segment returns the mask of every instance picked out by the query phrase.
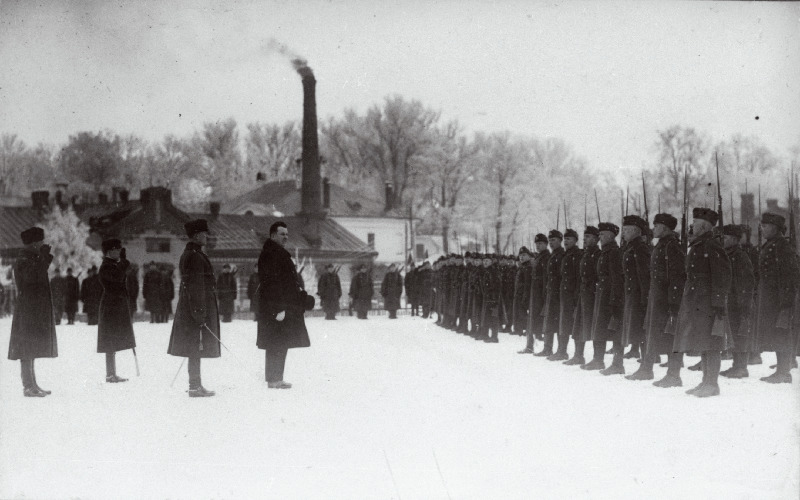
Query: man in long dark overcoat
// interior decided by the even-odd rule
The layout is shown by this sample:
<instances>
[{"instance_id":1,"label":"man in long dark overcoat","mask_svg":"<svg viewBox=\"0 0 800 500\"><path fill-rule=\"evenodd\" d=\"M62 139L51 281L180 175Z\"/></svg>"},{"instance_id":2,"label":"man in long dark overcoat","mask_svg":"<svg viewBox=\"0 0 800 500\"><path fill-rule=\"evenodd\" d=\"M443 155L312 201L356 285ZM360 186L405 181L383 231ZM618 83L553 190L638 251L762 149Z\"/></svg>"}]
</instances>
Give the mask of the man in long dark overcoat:
<instances>
[{"instance_id":1,"label":"man in long dark overcoat","mask_svg":"<svg viewBox=\"0 0 800 500\"><path fill-rule=\"evenodd\" d=\"M770 383L792 383L792 378L790 372L795 349L791 326L792 308L797 290L798 271L797 262L789 241L783 234L786 230L785 218L777 214L763 213L761 221L762 233L766 240L761 249L759 256L759 276L756 312L756 328L759 351L775 351L777 360L776 372L760 380Z\"/></svg>"},{"instance_id":2,"label":"man in long dark overcoat","mask_svg":"<svg viewBox=\"0 0 800 500\"><path fill-rule=\"evenodd\" d=\"M115 355L117 351L135 349L136 345L132 324L128 291L126 284L129 271L130 263L126 258L126 253L119 239L109 239L102 242L102 248L104 255L99 272L99 278L103 289L99 309L97 353L105 353L106 365L106 381L110 383L126 382L127 378L119 377L116 373Z\"/></svg>"},{"instance_id":3,"label":"man in long dark overcoat","mask_svg":"<svg viewBox=\"0 0 800 500\"><path fill-rule=\"evenodd\" d=\"M624 374L623 357L624 352L621 343L621 322L624 305L624 280L622 268L622 252L615 238L619 232L619 227L609 222L602 222L598 225L601 250L597 263L597 283L592 323L592 337L594 353L593 360L581 368L587 370L599 370L602 375ZM614 347L613 362L607 369L604 362L605 348L608 341L612 341Z\"/></svg>"},{"instance_id":4,"label":"man in long dark overcoat","mask_svg":"<svg viewBox=\"0 0 800 500\"><path fill-rule=\"evenodd\" d=\"M190 240L187 244L179 262L181 281L177 306L169 343L168 354L188 358L189 386L189 397L205 397L214 396L214 391L203 388L201 377L201 358L217 358L221 356L219 314L215 286L215 277L212 265L202 249L207 242L209 230L207 221L202 218L188 222L184 225L186 233Z\"/></svg>"},{"instance_id":5,"label":"man in long dark overcoat","mask_svg":"<svg viewBox=\"0 0 800 500\"><path fill-rule=\"evenodd\" d=\"M257 346L265 351L265 376L269 388L289 389L291 384L283 380L287 351L291 348L310 347L310 341L304 320L304 311L313 309L314 299L310 296L298 285L297 272L290 253L284 248L288 240L288 228L284 222L278 221L271 225L269 232L269 239L265 242L258 260L258 268L260 285L258 297L259 303L259 312Z\"/></svg>"},{"instance_id":6,"label":"man in long dark overcoat","mask_svg":"<svg viewBox=\"0 0 800 500\"><path fill-rule=\"evenodd\" d=\"M731 268L729 259L722 245L714 235L712 230L718 219L718 213L706 208L693 208L693 235L686 261L686 270L687 276L678 317L677 329L673 351L683 353L700 351L703 376L702 383L686 392L699 397L707 397L719 395L718 377L721 363L721 351L731 347L730 334L725 325L727 321L727 298L731 283Z\"/></svg>"},{"instance_id":7,"label":"man in long dark overcoat","mask_svg":"<svg viewBox=\"0 0 800 500\"><path fill-rule=\"evenodd\" d=\"M530 301L530 291L532 275L532 264L531 260L533 255L527 247L524 246L520 248L518 255L519 263L514 282L514 297L512 307L512 313L514 320L514 333L518 335L525 335L528 322L528 309ZM527 352L533 352L529 348Z\"/></svg>"},{"instance_id":8,"label":"man in long dark overcoat","mask_svg":"<svg viewBox=\"0 0 800 500\"><path fill-rule=\"evenodd\" d=\"M142 295L145 301L145 310L150 312L150 323L160 323L165 310L163 296L162 275L154 261L149 264L143 278L142 291Z\"/></svg>"},{"instance_id":9,"label":"man in long dark overcoat","mask_svg":"<svg viewBox=\"0 0 800 500\"><path fill-rule=\"evenodd\" d=\"M400 306L400 299L402 295L403 285L403 281L395 264L390 264L389 268L382 281L381 288L381 292L384 302L384 308L388 311L389 319L396 319L397 310Z\"/></svg>"},{"instance_id":10,"label":"man in long dark overcoat","mask_svg":"<svg viewBox=\"0 0 800 500\"><path fill-rule=\"evenodd\" d=\"M432 294L432 273L430 264L426 259L420 268L416 281L416 285L418 288L418 298L419 302L422 307L422 318L428 318L430 313L430 306Z\"/></svg>"},{"instance_id":11,"label":"man in long dark overcoat","mask_svg":"<svg viewBox=\"0 0 800 500\"><path fill-rule=\"evenodd\" d=\"M357 274L353 277L349 291L349 295L357 312L358 319L367 319L367 313L371 307L371 300L374 294L373 285L371 278L368 274L366 266L362 264L359 266Z\"/></svg>"},{"instance_id":12,"label":"man in long dark overcoat","mask_svg":"<svg viewBox=\"0 0 800 500\"><path fill-rule=\"evenodd\" d=\"M56 325L60 325L61 320L63 316L65 307L65 279L61 274L61 268L55 268L53 277L50 281L50 286L52 297L53 312Z\"/></svg>"},{"instance_id":13,"label":"man in long dark overcoat","mask_svg":"<svg viewBox=\"0 0 800 500\"><path fill-rule=\"evenodd\" d=\"M75 316L78 310L78 304L80 297L80 284L77 278L73 274L72 268L68 268L66 277L64 279L64 310L67 316L69 326L75 323Z\"/></svg>"},{"instance_id":14,"label":"man in long dark overcoat","mask_svg":"<svg viewBox=\"0 0 800 500\"><path fill-rule=\"evenodd\" d=\"M329 263L325 266L325 271L320 277L318 281L317 293L320 297L322 309L325 311L325 320L336 320L336 314L340 309L339 301L342 295L341 282L334 265Z\"/></svg>"},{"instance_id":15,"label":"man in long dark overcoat","mask_svg":"<svg viewBox=\"0 0 800 500\"><path fill-rule=\"evenodd\" d=\"M231 265L225 264L217 280L217 289L220 314L222 318L222 322L231 322L234 311L234 303L237 296L237 284L235 276L231 271Z\"/></svg>"},{"instance_id":16,"label":"man in long dark overcoat","mask_svg":"<svg viewBox=\"0 0 800 500\"><path fill-rule=\"evenodd\" d=\"M14 264L14 277L18 293L12 321L9 346L8 359L21 361L21 372L24 397L43 397L51 393L39 387L36 380L34 362L36 358L56 358L58 353L50 284L48 280L48 268L53 259L50 245L43 244L44 232L41 228L34 227L21 232L21 239L24 247Z\"/></svg>"},{"instance_id":17,"label":"man in long dark overcoat","mask_svg":"<svg viewBox=\"0 0 800 500\"><path fill-rule=\"evenodd\" d=\"M542 311L543 321L542 333L544 338L544 349L534 355L548 357L553 355L554 338L559 328L560 303L559 296L560 292L561 264L565 251L562 245L563 235L559 230L551 230L548 234L548 241L550 245L551 253L548 259L545 274L545 284L546 290L545 303Z\"/></svg>"},{"instance_id":18,"label":"man in long dark overcoat","mask_svg":"<svg viewBox=\"0 0 800 500\"><path fill-rule=\"evenodd\" d=\"M652 371L656 356L663 354L668 355L668 369L665 377L653 383L654 386L664 388L681 386L682 382L679 375L683 359L683 354L673 352L674 339L677 319L686 278L685 258L678 237L674 231L677 225L677 219L670 214L660 213L655 216L653 228L654 237L658 238L658 243L653 250L650 261L650 286L648 298L648 307L645 321L646 341L646 351L642 357L642 369Z\"/></svg>"},{"instance_id":19,"label":"man in long dark overcoat","mask_svg":"<svg viewBox=\"0 0 800 500\"><path fill-rule=\"evenodd\" d=\"M418 293L415 281L417 274L417 270L413 262L409 264L409 268L404 278L404 286L406 293L406 299L411 311L411 316L417 316L419 312Z\"/></svg>"},{"instance_id":20,"label":"man in long dark overcoat","mask_svg":"<svg viewBox=\"0 0 800 500\"><path fill-rule=\"evenodd\" d=\"M586 342L591 341L592 317L594 310L594 305L597 277L596 263L600 253L598 245L599 231L597 227L587 226L584 231L584 246L578 268L580 283L579 288L578 303L576 307L575 319L572 331L572 335L575 346L574 357L564 363L568 365L578 365L582 366L586 364L584 353Z\"/></svg>"},{"instance_id":21,"label":"man in long dark overcoat","mask_svg":"<svg viewBox=\"0 0 800 500\"><path fill-rule=\"evenodd\" d=\"M84 312L87 316L87 323L91 326L97 325L99 313L99 305L103 290L97 271L97 267L93 265L88 271L88 275L81 284L80 294Z\"/></svg>"},{"instance_id":22,"label":"man in long dark overcoat","mask_svg":"<svg viewBox=\"0 0 800 500\"><path fill-rule=\"evenodd\" d=\"M579 303L580 285L579 267L582 253L577 244L578 240L578 233L573 229L567 229L564 234L564 243L565 249L560 268L558 351L548 358L548 360L555 361L569 360L567 350L570 336L573 331L576 312ZM582 360L577 360L569 364L583 364Z\"/></svg>"},{"instance_id":23,"label":"man in long dark overcoat","mask_svg":"<svg viewBox=\"0 0 800 500\"><path fill-rule=\"evenodd\" d=\"M540 233L535 236L534 242L536 249L536 253L533 257L531 263L531 276L528 315L528 321L526 329L526 348L518 352L522 354L533 353L535 338L542 338L543 318L542 314L545 302L546 292L546 275L547 265L550 255L547 238L544 234Z\"/></svg>"},{"instance_id":24,"label":"man in long dark overcoat","mask_svg":"<svg viewBox=\"0 0 800 500\"><path fill-rule=\"evenodd\" d=\"M739 225L730 224L723 227L723 244L731 264L732 279L728 299L727 309L733 338L733 366L727 370L720 372L720 375L730 378L745 378L749 376L747 365L749 353L754 351L753 329L751 327L751 316L755 285L755 278L750 258L740 244L743 228Z\"/></svg>"},{"instance_id":25,"label":"man in long dark overcoat","mask_svg":"<svg viewBox=\"0 0 800 500\"><path fill-rule=\"evenodd\" d=\"M623 237L627 243L623 256L623 271L625 282L625 297L622 328L622 346L631 345L636 352L645 352L641 346L645 340L645 319L650 283L650 271L651 247L645 240L646 235L649 231L648 222L636 215L628 215L623 218ZM642 363L637 371L625 378L629 380L650 380L654 378L651 363Z\"/></svg>"}]
</instances>

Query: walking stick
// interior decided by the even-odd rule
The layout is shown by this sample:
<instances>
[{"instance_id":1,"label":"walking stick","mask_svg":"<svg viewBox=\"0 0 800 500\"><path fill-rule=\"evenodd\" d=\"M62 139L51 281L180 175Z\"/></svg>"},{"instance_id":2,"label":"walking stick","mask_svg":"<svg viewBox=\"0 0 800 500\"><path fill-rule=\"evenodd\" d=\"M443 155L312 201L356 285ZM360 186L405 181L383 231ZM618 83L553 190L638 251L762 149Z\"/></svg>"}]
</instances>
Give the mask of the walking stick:
<instances>
[{"instance_id":1,"label":"walking stick","mask_svg":"<svg viewBox=\"0 0 800 500\"><path fill-rule=\"evenodd\" d=\"M186 360L185 356L182 360L180 365L171 384L170 383L170 387L173 387L176 380Z\"/></svg>"},{"instance_id":2,"label":"walking stick","mask_svg":"<svg viewBox=\"0 0 800 500\"><path fill-rule=\"evenodd\" d=\"M137 358L135 347L131 349L132 350L135 362L136 372L137 377L140 376L140 371L138 361L138 356Z\"/></svg>"}]
</instances>

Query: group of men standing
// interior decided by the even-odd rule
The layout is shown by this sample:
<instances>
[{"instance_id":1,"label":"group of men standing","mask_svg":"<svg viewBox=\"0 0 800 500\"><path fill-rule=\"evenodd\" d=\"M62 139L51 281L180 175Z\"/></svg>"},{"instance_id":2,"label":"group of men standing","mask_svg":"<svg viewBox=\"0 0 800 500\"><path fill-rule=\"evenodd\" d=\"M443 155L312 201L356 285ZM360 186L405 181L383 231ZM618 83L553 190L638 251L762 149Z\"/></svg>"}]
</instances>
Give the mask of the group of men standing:
<instances>
[{"instance_id":1,"label":"group of men standing","mask_svg":"<svg viewBox=\"0 0 800 500\"><path fill-rule=\"evenodd\" d=\"M764 213L760 222L765 242L759 250L749 244L749 226L732 225L716 228L719 217L713 210L695 207L686 253L676 233L677 219L669 214L656 214L652 227L638 215L624 216L621 247L616 240L621 228L607 221L584 229L582 250L578 245L578 233L572 229L536 235L534 252L521 247L518 257L471 253L440 258L433 266L431 303L439 325L487 342L498 342L498 332L504 331L526 336L526 346L521 352L608 375L625 374L623 358L626 345L641 352L640 367L627 380L652 380L661 355L667 355L667 374L652 385L663 388L682 386L680 374L684 354L701 356L702 383L686 392L699 397L719 395L718 375L734 378L748 378L748 358L754 353L776 351L776 372L760 380L771 383L790 383L792 363L800 348L796 325L800 312L796 306L799 274L797 257L785 235L786 221L780 214ZM722 373L720 369L722 352L732 353L733 366ZM613 342L611 365L605 364L607 342ZM587 341L593 344L593 357L587 362L584 352ZM534 353L534 339L544 341L542 350ZM567 353L570 336L575 344L572 358Z\"/></svg>"},{"instance_id":2,"label":"group of men standing","mask_svg":"<svg viewBox=\"0 0 800 500\"><path fill-rule=\"evenodd\" d=\"M172 302L174 298L174 282L172 278L172 271L165 268L161 270L156 262L151 262L146 267L145 273L143 277L142 294L145 301L145 310L150 312L150 323L167 323L172 312Z\"/></svg>"}]
</instances>

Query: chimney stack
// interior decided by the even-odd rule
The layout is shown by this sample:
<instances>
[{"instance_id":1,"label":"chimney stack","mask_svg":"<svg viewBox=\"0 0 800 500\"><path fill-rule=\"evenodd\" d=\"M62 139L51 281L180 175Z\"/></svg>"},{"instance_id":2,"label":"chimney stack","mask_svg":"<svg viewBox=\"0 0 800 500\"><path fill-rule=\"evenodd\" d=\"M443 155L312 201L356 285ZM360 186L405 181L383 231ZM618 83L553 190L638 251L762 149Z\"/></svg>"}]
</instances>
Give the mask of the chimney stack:
<instances>
[{"instance_id":1,"label":"chimney stack","mask_svg":"<svg viewBox=\"0 0 800 500\"><path fill-rule=\"evenodd\" d=\"M328 210L330 209L330 183L328 178L324 176L323 181L323 209Z\"/></svg>"},{"instance_id":2,"label":"chimney stack","mask_svg":"<svg viewBox=\"0 0 800 500\"><path fill-rule=\"evenodd\" d=\"M211 217L212 220L216 220L220 212L221 203L217 201L212 201L209 205Z\"/></svg>"},{"instance_id":3,"label":"chimney stack","mask_svg":"<svg viewBox=\"0 0 800 500\"><path fill-rule=\"evenodd\" d=\"M392 188L391 183L387 182L385 184L385 211L387 212L391 210L392 208L393 189Z\"/></svg>"},{"instance_id":4,"label":"chimney stack","mask_svg":"<svg viewBox=\"0 0 800 500\"><path fill-rule=\"evenodd\" d=\"M256 176L256 182L262 182L266 180L266 177L264 173L262 172L258 172Z\"/></svg>"},{"instance_id":5,"label":"chimney stack","mask_svg":"<svg viewBox=\"0 0 800 500\"><path fill-rule=\"evenodd\" d=\"M309 66L300 66L297 70L302 79L304 100L303 105L302 148L302 172L301 211L304 215L312 217L319 217L321 210L321 198L320 194L321 182L320 164L315 93L316 80Z\"/></svg>"},{"instance_id":6,"label":"chimney stack","mask_svg":"<svg viewBox=\"0 0 800 500\"><path fill-rule=\"evenodd\" d=\"M119 198L121 203L128 203L129 199L129 191L124 189L120 189L119 194Z\"/></svg>"},{"instance_id":7,"label":"chimney stack","mask_svg":"<svg viewBox=\"0 0 800 500\"><path fill-rule=\"evenodd\" d=\"M49 191L35 191L31 193L32 202L32 206L35 210L42 211L49 208Z\"/></svg>"}]
</instances>

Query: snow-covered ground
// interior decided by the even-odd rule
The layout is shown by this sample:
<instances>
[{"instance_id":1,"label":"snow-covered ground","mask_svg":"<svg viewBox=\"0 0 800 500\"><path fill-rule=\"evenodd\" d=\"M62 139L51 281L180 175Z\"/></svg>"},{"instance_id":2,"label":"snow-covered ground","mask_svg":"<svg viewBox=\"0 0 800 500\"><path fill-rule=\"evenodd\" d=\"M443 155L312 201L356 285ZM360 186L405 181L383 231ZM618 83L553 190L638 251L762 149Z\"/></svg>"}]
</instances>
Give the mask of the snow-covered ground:
<instances>
[{"instance_id":1,"label":"snow-covered ground","mask_svg":"<svg viewBox=\"0 0 800 500\"><path fill-rule=\"evenodd\" d=\"M721 381L721 397L700 399L685 395L683 390L699 383L700 373L683 371L684 389L661 389L615 376L610 378L516 352L525 339L502 334L499 344L486 344L437 328L431 321L406 317L391 322L384 316L361 321L346 316L334 322L308 318L312 348L290 350L285 379L295 384L291 390L268 390L263 378L264 354L255 347L255 322L241 320L223 326L223 358L203 361L203 384L218 393L214 398L188 399L185 365L173 387L169 386L182 359L166 355L170 324L135 323L141 376L136 378L132 352L118 353L118 373L131 379L125 384L105 384L104 356L96 353L96 327L58 325L59 358L37 360L37 381L54 394L44 399L22 397L18 362L0 361L0 498L192 498L339 498L344 499L487 498L797 498L800 490L800 375L794 370L795 383L776 386L760 383L775 355L767 353L764 366L751 366L751 379ZM11 320L0 320L0 347L7 349ZM637 367L635 360L625 360L628 373Z\"/></svg>"}]
</instances>

